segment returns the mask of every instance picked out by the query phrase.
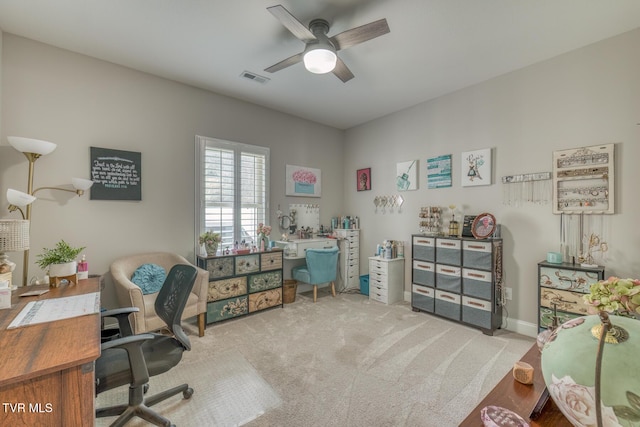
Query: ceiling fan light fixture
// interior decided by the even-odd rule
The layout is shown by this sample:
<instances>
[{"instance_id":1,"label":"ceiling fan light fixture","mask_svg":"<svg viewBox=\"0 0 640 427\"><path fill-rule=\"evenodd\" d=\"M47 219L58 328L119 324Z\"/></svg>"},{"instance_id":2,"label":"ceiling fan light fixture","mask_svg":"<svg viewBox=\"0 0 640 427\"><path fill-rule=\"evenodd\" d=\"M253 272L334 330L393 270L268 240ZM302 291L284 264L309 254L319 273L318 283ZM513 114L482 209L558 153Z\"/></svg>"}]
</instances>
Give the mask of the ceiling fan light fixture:
<instances>
[{"instance_id":1,"label":"ceiling fan light fixture","mask_svg":"<svg viewBox=\"0 0 640 427\"><path fill-rule=\"evenodd\" d=\"M334 49L332 49L328 46L318 44L308 49L307 50L304 55L303 60L305 67L308 71L317 74L324 74L333 71L336 65L337 60L337 56Z\"/></svg>"}]
</instances>

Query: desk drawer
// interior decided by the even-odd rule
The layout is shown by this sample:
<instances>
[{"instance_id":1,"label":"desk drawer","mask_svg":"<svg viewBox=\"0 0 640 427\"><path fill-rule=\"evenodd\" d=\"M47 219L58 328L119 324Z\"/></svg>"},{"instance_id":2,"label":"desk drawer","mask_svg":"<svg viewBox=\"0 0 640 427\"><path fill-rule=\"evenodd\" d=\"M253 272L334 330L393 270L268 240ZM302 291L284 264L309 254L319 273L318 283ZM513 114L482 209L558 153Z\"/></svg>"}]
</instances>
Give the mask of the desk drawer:
<instances>
[{"instance_id":1,"label":"desk drawer","mask_svg":"<svg viewBox=\"0 0 640 427\"><path fill-rule=\"evenodd\" d=\"M249 313L254 312L266 309L275 306L282 305L282 288L273 289L249 295Z\"/></svg>"},{"instance_id":2,"label":"desk drawer","mask_svg":"<svg viewBox=\"0 0 640 427\"><path fill-rule=\"evenodd\" d=\"M388 281L386 280L380 280L374 279L372 280L370 275L370 280L369 285L370 283L370 289L374 289L383 290L386 294L388 290Z\"/></svg>"},{"instance_id":3,"label":"desk drawer","mask_svg":"<svg viewBox=\"0 0 640 427\"><path fill-rule=\"evenodd\" d=\"M282 286L282 273L279 269L278 271L269 272L252 275L249 276L249 293L267 290Z\"/></svg>"},{"instance_id":4,"label":"desk drawer","mask_svg":"<svg viewBox=\"0 0 640 427\"><path fill-rule=\"evenodd\" d=\"M203 260L206 265L201 266L209 272L209 280L212 280L220 278L227 277L234 275L234 263L232 257L225 257L223 258L214 258L200 259L200 264Z\"/></svg>"},{"instance_id":5,"label":"desk drawer","mask_svg":"<svg viewBox=\"0 0 640 427\"><path fill-rule=\"evenodd\" d=\"M386 289L376 288L371 288L370 286L369 294L369 298L382 303L388 304L388 294Z\"/></svg>"},{"instance_id":6,"label":"desk drawer","mask_svg":"<svg viewBox=\"0 0 640 427\"><path fill-rule=\"evenodd\" d=\"M553 320L553 310L545 307L540 307L539 316L539 328L548 328L552 326ZM569 320L577 318L584 315L574 313L570 313L564 312L557 310L558 324L560 325Z\"/></svg>"},{"instance_id":7,"label":"desk drawer","mask_svg":"<svg viewBox=\"0 0 640 427\"><path fill-rule=\"evenodd\" d=\"M281 269L283 264L282 260L282 256L283 252L281 251L276 251L269 253L263 253L260 255L261 261L261 271L265 271Z\"/></svg>"},{"instance_id":8,"label":"desk drawer","mask_svg":"<svg viewBox=\"0 0 640 427\"><path fill-rule=\"evenodd\" d=\"M369 269L370 275L373 271L375 273L386 274L388 270L388 264L385 262L381 260L377 259L370 259L369 265Z\"/></svg>"},{"instance_id":9,"label":"desk drawer","mask_svg":"<svg viewBox=\"0 0 640 427\"><path fill-rule=\"evenodd\" d=\"M207 323L211 323L247 314L248 312L248 300L246 295L241 297L208 303L207 306Z\"/></svg>"},{"instance_id":10,"label":"desk drawer","mask_svg":"<svg viewBox=\"0 0 640 427\"><path fill-rule=\"evenodd\" d=\"M553 309L552 301L556 303L557 309L564 312L573 313L584 316L588 314L588 306L583 299L584 294L575 292L565 291L556 289L540 287L540 306Z\"/></svg>"},{"instance_id":11,"label":"desk drawer","mask_svg":"<svg viewBox=\"0 0 640 427\"><path fill-rule=\"evenodd\" d=\"M237 296L242 295L247 293L247 276L237 277L209 282L208 287L208 293L207 300L208 302L222 300Z\"/></svg>"},{"instance_id":12,"label":"desk drawer","mask_svg":"<svg viewBox=\"0 0 640 427\"><path fill-rule=\"evenodd\" d=\"M387 277L388 277L386 273L375 272L371 272L371 269L369 274L371 283L372 282L382 282L386 283L387 281Z\"/></svg>"},{"instance_id":13,"label":"desk drawer","mask_svg":"<svg viewBox=\"0 0 640 427\"><path fill-rule=\"evenodd\" d=\"M253 254L251 255L236 256L235 261L235 275L244 274L259 271L259 254Z\"/></svg>"},{"instance_id":14,"label":"desk drawer","mask_svg":"<svg viewBox=\"0 0 640 427\"><path fill-rule=\"evenodd\" d=\"M593 272L576 270L564 269L560 267L540 267L540 286L544 287L575 291L585 293L589 293L589 288L591 284L597 282L599 278L598 272Z\"/></svg>"}]
</instances>

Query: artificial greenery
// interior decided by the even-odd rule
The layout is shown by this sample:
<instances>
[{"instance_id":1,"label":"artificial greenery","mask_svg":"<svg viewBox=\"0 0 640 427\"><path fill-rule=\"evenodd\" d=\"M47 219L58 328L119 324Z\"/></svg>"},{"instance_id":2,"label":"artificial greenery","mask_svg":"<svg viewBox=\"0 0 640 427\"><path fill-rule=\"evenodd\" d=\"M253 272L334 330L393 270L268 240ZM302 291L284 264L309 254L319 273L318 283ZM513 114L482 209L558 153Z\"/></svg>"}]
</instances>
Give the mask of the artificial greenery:
<instances>
[{"instance_id":1,"label":"artificial greenery","mask_svg":"<svg viewBox=\"0 0 640 427\"><path fill-rule=\"evenodd\" d=\"M62 240L57 243L55 247L51 249L43 248L43 253L39 254L36 262L42 269L46 269L50 264L62 264L75 261L80 252L84 250L86 247L73 248L63 240Z\"/></svg>"}]
</instances>

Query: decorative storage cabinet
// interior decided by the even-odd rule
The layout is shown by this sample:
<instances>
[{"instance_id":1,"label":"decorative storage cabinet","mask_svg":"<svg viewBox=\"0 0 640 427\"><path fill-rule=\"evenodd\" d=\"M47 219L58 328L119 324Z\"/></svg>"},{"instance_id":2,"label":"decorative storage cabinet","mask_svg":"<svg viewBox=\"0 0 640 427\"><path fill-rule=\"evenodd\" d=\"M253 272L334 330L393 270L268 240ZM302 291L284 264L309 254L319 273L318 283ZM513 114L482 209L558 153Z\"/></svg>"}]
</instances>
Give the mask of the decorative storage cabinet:
<instances>
[{"instance_id":1,"label":"decorative storage cabinet","mask_svg":"<svg viewBox=\"0 0 640 427\"><path fill-rule=\"evenodd\" d=\"M209 272L209 281L207 311L207 323L213 323L252 313L269 308L283 305L282 297L283 275L283 253L280 249L267 252L260 252L243 255L234 255L211 257L197 257L198 266Z\"/></svg>"},{"instance_id":2,"label":"decorative storage cabinet","mask_svg":"<svg viewBox=\"0 0 640 427\"><path fill-rule=\"evenodd\" d=\"M360 272L359 265L359 229L335 229L334 232L339 239L338 244L340 252L340 279L342 280L341 287L342 290L351 289L359 289L360 284L359 279Z\"/></svg>"},{"instance_id":3,"label":"decorative storage cabinet","mask_svg":"<svg viewBox=\"0 0 640 427\"><path fill-rule=\"evenodd\" d=\"M444 237L436 237L420 235L412 235L412 311L422 311L467 324L480 329L487 335L492 335L494 330L500 327L502 320L502 308L500 299L502 283L502 239L479 240L466 238Z\"/></svg>"},{"instance_id":4,"label":"decorative storage cabinet","mask_svg":"<svg viewBox=\"0 0 640 427\"><path fill-rule=\"evenodd\" d=\"M539 331L549 328L552 324L555 304L559 325L570 319L587 315L587 307L582 298L584 294L589 293L589 288L591 284L604 279L604 267L588 268L568 263L556 264L543 261L538 264L539 292L539 317L538 321Z\"/></svg>"},{"instance_id":5,"label":"decorative storage cabinet","mask_svg":"<svg viewBox=\"0 0 640 427\"><path fill-rule=\"evenodd\" d=\"M377 256L369 257L369 299L387 304L391 304L403 300L404 288L404 258L386 259Z\"/></svg>"}]
</instances>

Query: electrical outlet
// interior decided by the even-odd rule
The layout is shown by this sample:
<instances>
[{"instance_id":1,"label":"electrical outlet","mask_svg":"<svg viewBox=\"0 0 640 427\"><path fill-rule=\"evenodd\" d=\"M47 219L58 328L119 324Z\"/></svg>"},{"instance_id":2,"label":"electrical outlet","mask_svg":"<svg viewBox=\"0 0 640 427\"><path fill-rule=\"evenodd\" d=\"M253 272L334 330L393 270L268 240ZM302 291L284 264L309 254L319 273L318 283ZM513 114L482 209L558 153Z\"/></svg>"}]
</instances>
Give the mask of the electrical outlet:
<instances>
[{"instance_id":1,"label":"electrical outlet","mask_svg":"<svg viewBox=\"0 0 640 427\"><path fill-rule=\"evenodd\" d=\"M512 288L510 287L505 287L505 299L508 300L512 300Z\"/></svg>"}]
</instances>

